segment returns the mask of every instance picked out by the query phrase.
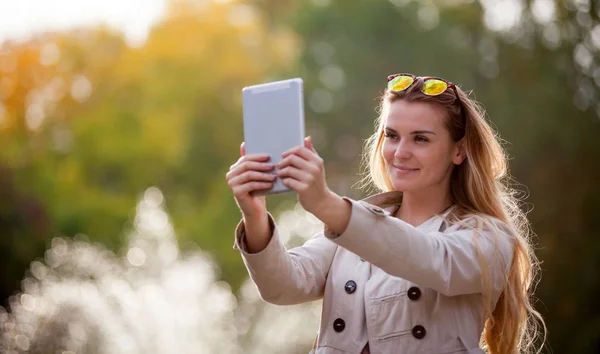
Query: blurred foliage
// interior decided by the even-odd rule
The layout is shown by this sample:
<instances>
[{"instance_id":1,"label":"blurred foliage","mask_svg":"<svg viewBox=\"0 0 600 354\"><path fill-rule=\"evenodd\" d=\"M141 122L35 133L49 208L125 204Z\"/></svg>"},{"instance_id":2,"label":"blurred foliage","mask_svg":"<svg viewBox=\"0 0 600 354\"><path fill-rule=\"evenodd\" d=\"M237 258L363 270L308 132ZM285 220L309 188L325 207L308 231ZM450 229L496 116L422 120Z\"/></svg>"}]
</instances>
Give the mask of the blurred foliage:
<instances>
[{"instance_id":1,"label":"blurred foliage","mask_svg":"<svg viewBox=\"0 0 600 354\"><path fill-rule=\"evenodd\" d=\"M295 37L291 31L272 31L264 26L257 11L250 6L207 3L198 7L183 3L173 3L167 18L152 30L145 45L140 48L127 48L121 36L103 29L83 30L41 36L26 43L4 43L0 58L0 102L1 120L0 157L15 181L12 194L28 193L42 205L51 225L34 235L49 240L56 234L73 235L81 233L114 249L121 244L140 193L154 184L164 192L181 241L193 241L214 252L229 281L237 285L245 278L239 267L239 255L231 252L233 227L239 214L223 182L226 171L238 154L241 140L241 87L259 81L283 69L295 56ZM23 269L33 258L31 253L15 253L10 257L2 257L2 269L12 269L15 261ZM27 234L6 232L3 228L2 241L28 245ZM13 289L23 273L12 270L7 285ZM6 210L7 219L16 210ZM38 223L34 218L25 223Z\"/></svg>"},{"instance_id":2,"label":"blurred foliage","mask_svg":"<svg viewBox=\"0 0 600 354\"><path fill-rule=\"evenodd\" d=\"M246 274L238 254L231 250L233 229L240 217L223 177L237 157L241 140L241 88L245 85L298 75L304 79L308 131L326 162L330 187L340 193L359 198L367 192L351 188L358 181L359 157L364 139L372 132L376 106L387 75L396 72L441 76L457 83L485 106L511 154L511 170L525 192L543 269L538 305L549 327L549 347L556 353L591 353L600 344L600 280L596 272L600 267L600 234L595 226L600 207L600 94L600 5L595 1L572 0L513 1L518 10L512 22L499 22L495 17L501 2L448 0L428 1L255 0L243 3L173 1L167 17L153 29L143 47L129 48L121 36L101 28L40 36L25 43L4 43L0 49L0 161L2 165L0 219L2 224L0 265L5 296L16 288L29 261L42 255L43 245L57 233L69 236L81 233L114 249L123 244L124 229L129 229L137 197L152 184L162 190L181 244L192 242L211 252L222 267L222 276L236 290ZM275 211L293 202L293 196L269 197Z\"/></svg>"}]
</instances>

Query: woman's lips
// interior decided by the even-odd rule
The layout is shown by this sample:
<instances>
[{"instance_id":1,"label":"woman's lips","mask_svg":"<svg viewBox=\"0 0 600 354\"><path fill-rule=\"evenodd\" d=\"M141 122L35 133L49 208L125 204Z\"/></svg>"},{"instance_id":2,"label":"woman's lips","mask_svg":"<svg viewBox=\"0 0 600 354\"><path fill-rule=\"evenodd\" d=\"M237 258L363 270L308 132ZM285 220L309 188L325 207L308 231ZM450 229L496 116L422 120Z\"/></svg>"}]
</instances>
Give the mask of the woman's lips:
<instances>
[{"instance_id":1,"label":"woman's lips","mask_svg":"<svg viewBox=\"0 0 600 354\"><path fill-rule=\"evenodd\" d=\"M420 169L416 169L405 167L400 167L394 166L394 170L398 173L403 174L408 174L412 172L418 171Z\"/></svg>"}]
</instances>

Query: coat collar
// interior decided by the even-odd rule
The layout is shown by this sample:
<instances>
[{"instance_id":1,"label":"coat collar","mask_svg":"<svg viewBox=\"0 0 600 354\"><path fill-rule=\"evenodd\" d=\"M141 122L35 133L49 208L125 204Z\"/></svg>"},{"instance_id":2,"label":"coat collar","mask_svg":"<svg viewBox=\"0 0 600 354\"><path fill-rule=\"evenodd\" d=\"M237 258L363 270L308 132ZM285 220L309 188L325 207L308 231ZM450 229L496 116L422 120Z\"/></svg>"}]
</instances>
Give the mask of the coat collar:
<instances>
[{"instance_id":1,"label":"coat collar","mask_svg":"<svg viewBox=\"0 0 600 354\"><path fill-rule=\"evenodd\" d=\"M402 192L398 191L390 191L372 195L362 200L365 202L395 212L402 202ZM454 204L440 214L436 214L426 221L418 226L416 227L425 231L442 231L447 227L447 223L445 220L447 216L454 208L456 204Z\"/></svg>"}]
</instances>

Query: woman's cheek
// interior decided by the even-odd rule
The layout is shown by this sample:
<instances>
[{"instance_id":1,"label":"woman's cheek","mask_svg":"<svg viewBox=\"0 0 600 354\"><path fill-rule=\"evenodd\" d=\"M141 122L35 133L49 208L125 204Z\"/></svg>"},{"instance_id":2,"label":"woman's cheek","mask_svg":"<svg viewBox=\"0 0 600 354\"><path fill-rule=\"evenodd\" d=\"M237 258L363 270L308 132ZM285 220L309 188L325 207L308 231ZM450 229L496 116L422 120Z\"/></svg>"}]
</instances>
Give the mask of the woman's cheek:
<instances>
[{"instance_id":1,"label":"woman's cheek","mask_svg":"<svg viewBox=\"0 0 600 354\"><path fill-rule=\"evenodd\" d=\"M382 156L386 163L387 163L392 160L393 154L393 150L389 145L389 144L384 143L382 147Z\"/></svg>"}]
</instances>

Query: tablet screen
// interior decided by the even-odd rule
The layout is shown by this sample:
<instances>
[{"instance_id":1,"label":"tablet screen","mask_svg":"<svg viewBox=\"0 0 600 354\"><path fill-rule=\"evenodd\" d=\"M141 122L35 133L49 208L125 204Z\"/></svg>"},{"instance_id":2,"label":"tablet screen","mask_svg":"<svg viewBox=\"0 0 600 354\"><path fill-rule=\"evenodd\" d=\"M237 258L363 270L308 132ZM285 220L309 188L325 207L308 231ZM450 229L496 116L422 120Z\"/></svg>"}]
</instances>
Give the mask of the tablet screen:
<instances>
[{"instance_id":1,"label":"tablet screen","mask_svg":"<svg viewBox=\"0 0 600 354\"><path fill-rule=\"evenodd\" d=\"M265 153L271 157L271 163L276 164L281 160L281 154L293 147L304 144L304 114L303 83L301 79L297 78L247 87L243 89L243 117L246 154ZM272 189L264 192L264 194L280 193L290 190L277 179Z\"/></svg>"}]
</instances>

